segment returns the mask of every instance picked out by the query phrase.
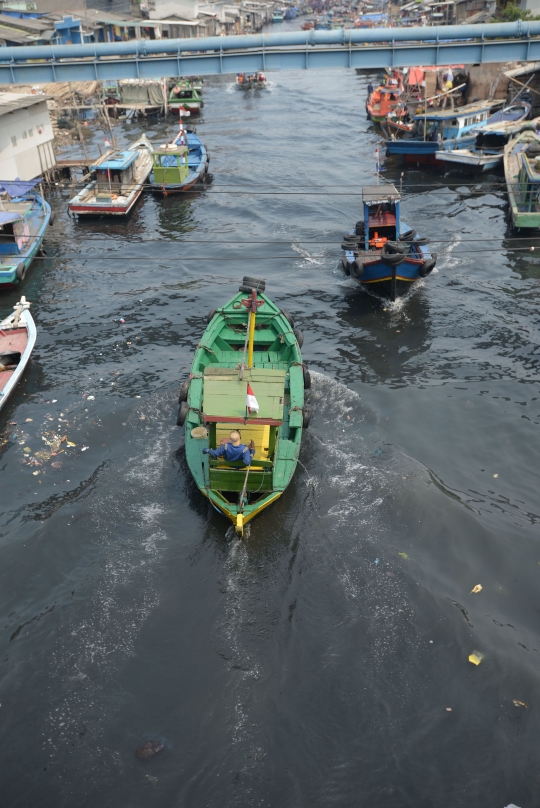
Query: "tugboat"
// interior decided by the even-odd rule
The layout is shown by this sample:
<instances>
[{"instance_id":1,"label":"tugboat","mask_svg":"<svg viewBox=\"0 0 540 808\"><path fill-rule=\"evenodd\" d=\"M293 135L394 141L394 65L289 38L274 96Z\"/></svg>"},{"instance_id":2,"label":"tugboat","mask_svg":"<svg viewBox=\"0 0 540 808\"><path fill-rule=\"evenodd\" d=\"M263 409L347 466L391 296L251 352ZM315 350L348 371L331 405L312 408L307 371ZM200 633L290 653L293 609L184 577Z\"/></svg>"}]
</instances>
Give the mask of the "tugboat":
<instances>
[{"instance_id":1,"label":"tugboat","mask_svg":"<svg viewBox=\"0 0 540 808\"><path fill-rule=\"evenodd\" d=\"M169 109L172 114L179 115L182 110L187 109L193 115L199 115L204 104L202 99L198 92L189 81L184 80L177 83L172 89L169 96L168 103Z\"/></svg>"},{"instance_id":2,"label":"tugboat","mask_svg":"<svg viewBox=\"0 0 540 808\"><path fill-rule=\"evenodd\" d=\"M263 72L258 72L253 74L238 73L236 79L236 86L243 90L258 89L266 87L266 78Z\"/></svg>"},{"instance_id":3,"label":"tugboat","mask_svg":"<svg viewBox=\"0 0 540 808\"><path fill-rule=\"evenodd\" d=\"M510 206L510 216L513 227L518 231L524 228L540 228L540 136L534 131L524 131L506 145L504 153L504 164L505 176Z\"/></svg>"},{"instance_id":4,"label":"tugboat","mask_svg":"<svg viewBox=\"0 0 540 808\"><path fill-rule=\"evenodd\" d=\"M181 117L180 130L172 142L156 147L147 142L152 154L153 167L149 182L153 190L162 192L165 197L172 193L185 192L191 190L199 183L205 180L210 159L207 150L194 131L184 129Z\"/></svg>"},{"instance_id":5,"label":"tugboat","mask_svg":"<svg viewBox=\"0 0 540 808\"><path fill-rule=\"evenodd\" d=\"M363 217L349 234L345 236L342 245L344 252L342 264L346 274L371 291L395 301L397 296L408 292L414 282L429 275L435 266L437 256L429 251L429 238L419 238L414 230L401 221L400 212L401 197L394 185L386 184L362 188Z\"/></svg>"},{"instance_id":6,"label":"tugboat","mask_svg":"<svg viewBox=\"0 0 540 808\"><path fill-rule=\"evenodd\" d=\"M194 355L190 376L181 387L177 425L185 427L185 447L187 463L198 488L214 507L231 521L238 535L243 536L245 524L281 496L289 484L296 469L303 431L309 424L311 411L304 398L304 391L310 387L310 375L301 358L302 333L294 329L291 315L274 304L265 294L265 281L245 276L239 292L222 307L209 313L207 326ZM240 451L238 460L227 459L239 442L233 431L238 431L245 452ZM244 465L250 453L251 464Z\"/></svg>"},{"instance_id":7,"label":"tugboat","mask_svg":"<svg viewBox=\"0 0 540 808\"><path fill-rule=\"evenodd\" d=\"M0 182L0 288L11 288L23 281L34 258L42 246L48 224L52 224L53 218L50 206L38 193L32 193L32 189L41 182L40 178L29 181L18 181Z\"/></svg>"},{"instance_id":8,"label":"tugboat","mask_svg":"<svg viewBox=\"0 0 540 808\"><path fill-rule=\"evenodd\" d=\"M95 173L95 179L78 194L69 201L68 210L77 216L88 215L128 215L141 195L152 167L152 159L147 139L143 137L124 150L110 149L91 166L91 171Z\"/></svg>"}]
</instances>

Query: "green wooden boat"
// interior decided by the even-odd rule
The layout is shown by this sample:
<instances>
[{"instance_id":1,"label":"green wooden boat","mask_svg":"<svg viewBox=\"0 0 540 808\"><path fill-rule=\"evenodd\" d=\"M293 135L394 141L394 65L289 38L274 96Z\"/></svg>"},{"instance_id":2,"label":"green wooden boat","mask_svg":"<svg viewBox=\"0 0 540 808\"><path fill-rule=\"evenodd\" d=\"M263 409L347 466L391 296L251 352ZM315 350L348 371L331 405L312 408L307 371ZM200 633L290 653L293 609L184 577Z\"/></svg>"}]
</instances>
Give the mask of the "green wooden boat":
<instances>
[{"instance_id":1,"label":"green wooden boat","mask_svg":"<svg viewBox=\"0 0 540 808\"><path fill-rule=\"evenodd\" d=\"M172 114L179 115L182 109L188 110L191 115L199 115L204 103L198 92L194 89L189 81L182 80L178 82L170 92L168 102L169 110Z\"/></svg>"},{"instance_id":2,"label":"green wooden boat","mask_svg":"<svg viewBox=\"0 0 540 808\"><path fill-rule=\"evenodd\" d=\"M238 535L243 535L245 524L280 497L290 482L296 468L303 430L309 423L311 412L304 400L304 391L310 387L309 371L303 364L300 350L303 339L302 333L294 329L292 319L286 310L280 310L264 293L266 282L245 277L240 291L223 307L209 314L207 327L195 352L189 379L182 386L177 424L185 427L185 444L187 463L198 487L215 508L230 519ZM231 430L240 431L242 444L255 443L255 453L250 467L241 460L232 462L203 453L203 449L215 449L228 440ZM256 400L259 411L247 409L248 385Z\"/></svg>"},{"instance_id":3,"label":"green wooden boat","mask_svg":"<svg viewBox=\"0 0 540 808\"><path fill-rule=\"evenodd\" d=\"M526 228L540 228L540 136L530 129L522 132L514 139L509 141L505 147L504 154L504 162L505 176L510 206L510 213L513 226L517 229Z\"/></svg>"}]
</instances>

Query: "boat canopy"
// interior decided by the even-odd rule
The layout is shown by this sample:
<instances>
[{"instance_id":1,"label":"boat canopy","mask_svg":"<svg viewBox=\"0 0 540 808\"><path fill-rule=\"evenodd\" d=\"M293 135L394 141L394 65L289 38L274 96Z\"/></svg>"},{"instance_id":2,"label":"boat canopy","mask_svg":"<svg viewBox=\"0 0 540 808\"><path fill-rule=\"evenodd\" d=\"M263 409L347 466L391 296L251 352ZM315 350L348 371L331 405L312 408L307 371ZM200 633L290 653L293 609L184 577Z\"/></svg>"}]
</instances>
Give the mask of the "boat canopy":
<instances>
[{"instance_id":1,"label":"boat canopy","mask_svg":"<svg viewBox=\"0 0 540 808\"><path fill-rule=\"evenodd\" d=\"M15 211L0 211L0 226L2 226L19 220L23 218L23 214Z\"/></svg>"},{"instance_id":2,"label":"boat canopy","mask_svg":"<svg viewBox=\"0 0 540 808\"><path fill-rule=\"evenodd\" d=\"M368 205L395 202L400 201L400 194L393 184L385 184L384 185L370 186L364 186L362 190L362 202Z\"/></svg>"},{"instance_id":3,"label":"boat canopy","mask_svg":"<svg viewBox=\"0 0 540 808\"><path fill-rule=\"evenodd\" d=\"M0 192L6 192L12 199L23 195L28 192L42 181L42 177L40 177L27 181L22 181L18 179L11 181L0 181Z\"/></svg>"},{"instance_id":4,"label":"boat canopy","mask_svg":"<svg viewBox=\"0 0 540 808\"><path fill-rule=\"evenodd\" d=\"M234 368L224 368L210 365L204 370L203 413L205 422L238 423L279 426L283 422L284 388L287 374L285 370L264 368L246 368L243 373L243 379L239 380L239 371ZM248 414L246 405L248 381L260 407L257 413Z\"/></svg>"},{"instance_id":5,"label":"boat canopy","mask_svg":"<svg viewBox=\"0 0 540 808\"><path fill-rule=\"evenodd\" d=\"M442 121L455 118L459 119L473 115L484 113L494 106L496 102L479 102L481 103L467 105L453 109L445 109L429 110L412 116L415 120Z\"/></svg>"},{"instance_id":6,"label":"boat canopy","mask_svg":"<svg viewBox=\"0 0 540 808\"><path fill-rule=\"evenodd\" d=\"M124 171L138 158L138 152L129 150L124 151L116 150L106 154L91 167L91 171L100 170Z\"/></svg>"}]
</instances>

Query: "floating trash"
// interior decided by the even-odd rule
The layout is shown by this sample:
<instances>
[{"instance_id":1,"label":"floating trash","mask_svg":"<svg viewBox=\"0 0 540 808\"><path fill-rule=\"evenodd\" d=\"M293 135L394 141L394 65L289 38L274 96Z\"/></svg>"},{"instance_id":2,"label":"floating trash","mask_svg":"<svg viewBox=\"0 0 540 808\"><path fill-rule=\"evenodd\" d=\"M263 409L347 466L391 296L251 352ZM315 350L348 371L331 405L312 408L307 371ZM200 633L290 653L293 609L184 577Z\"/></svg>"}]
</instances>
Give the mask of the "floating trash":
<instances>
[{"instance_id":1,"label":"floating trash","mask_svg":"<svg viewBox=\"0 0 540 808\"><path fill-rule=\"evenodd\" d=\"M165 744L163 741L159 741L147 740L146 743L140 746L135 750L135 754L141 759L149 759L157 754L165 748Z\"/></svg>"},{"instance_id":2,"label":"floating trash","mask_svg":"<svg viewBox=\"0 0 540 808\"><path fill-rule=\"evenodd\" d=\"M479 584L475 586L474 587L471 591L471 595L473 593L480 593L478 592L482 591L482 586Z\"/></svg>"},{"instance_id":3,"label":"floating trash","mask_svg":"<svg viewBox=\"0 0 540 808\"><path fill-rule=\"evenodd\" d=\"M526 709L528 709L528 706L524 702L513 699L513 704L517 707L522 707Z\"/></svg>"},{"instance_id":4,"label":"floating trash","mask_svg":"<svg viewBox=\"0 0 540 808\"><path fill-rule=\"evenodd\" d=\"M477 666L479 665L484 657L482 653L475 651L468 657L469 662Z\"/></svg>"}]
</instances>

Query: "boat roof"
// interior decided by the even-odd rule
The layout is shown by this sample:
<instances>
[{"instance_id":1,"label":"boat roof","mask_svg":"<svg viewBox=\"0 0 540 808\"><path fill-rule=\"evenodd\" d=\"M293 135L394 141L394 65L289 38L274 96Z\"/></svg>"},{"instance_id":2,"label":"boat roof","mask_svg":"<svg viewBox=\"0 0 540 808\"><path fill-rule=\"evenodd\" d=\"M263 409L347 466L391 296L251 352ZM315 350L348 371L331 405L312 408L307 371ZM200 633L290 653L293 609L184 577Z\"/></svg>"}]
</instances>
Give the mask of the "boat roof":
<instances>
[{"instance_id":1,"label":"boat roof","mask_svg":"<svg viewBox=\"0 0 540 808\"><path fill-rule=\"evenodd\" d=\"M206 366L204 373L204 382L203 401L204 417L206 421L238 423L240 419L245 419L247 414L246 407L247 385L249 381L259 405L259 412L248 416L248 423L281 423L283 419L284 389L287 370L262 368L245 369L241 381L238 369L213 366Z\"/></svg>"},{"instance_id":2,"label":"boat roof","mask_svg":"<svg viewBox=\"0 0 540 808\"><path fill-rule=\"evenodd\" d=\"M138 151L126 150L113 150L108 152L104 155L91 166L91 170L101 169L124 170L128 168L138 157Z\"/></svg>"},{"instance_id":3,"label":"boat roof","mask_svg":"<svg viewBox=\"0 0 540 808\"><path fill-rule=\"evenodd\" d=\"M427 111L427 114L422 113L414 116L414 119L441 120L446 120L456 118L460 118L486 111L490 109L495 105L494 102L483 101L476 103L467 105L451 110L443 109Z\"/></svg>"},{"instance_id":4,"label":"boat roof","mask_svg":"<svg viewBox=\"0 0 540 808\"><path fill-rule=\"evenodd\" d=\"M381 185L371 186L364 186L362 189L362 201L366 204L387 202L391 199L395 202L400 200L400 194L393 184L382 184Z\"/></svg>"},{"instance_id":5,"label":"boat roof","mask_svg":"<svg viewBox=\"0 0 540 808\"><path fill-rule=\"evenodd\" d=\"M540 183L540 165L535 161L539 158L537 157L531 159L526 155L528 154L524 154L524 164L529 180L534 183Z\"/></svg>"},{"instance_id":6,"label":"boat roof","mask_svg":"<svg viewBox=\"0 0 540 808\"><path fill-rule=\"evenodd\" d=\"M165 144L158 146L153 149L153 154L179 155L185 154L188 150L188 146L184 145L180 145L175 143Z\"/></svg>"}]
</instances>

